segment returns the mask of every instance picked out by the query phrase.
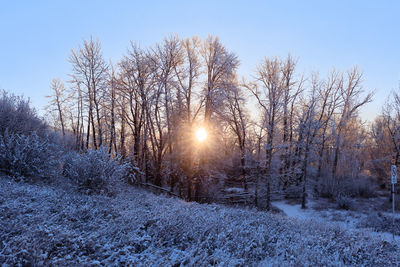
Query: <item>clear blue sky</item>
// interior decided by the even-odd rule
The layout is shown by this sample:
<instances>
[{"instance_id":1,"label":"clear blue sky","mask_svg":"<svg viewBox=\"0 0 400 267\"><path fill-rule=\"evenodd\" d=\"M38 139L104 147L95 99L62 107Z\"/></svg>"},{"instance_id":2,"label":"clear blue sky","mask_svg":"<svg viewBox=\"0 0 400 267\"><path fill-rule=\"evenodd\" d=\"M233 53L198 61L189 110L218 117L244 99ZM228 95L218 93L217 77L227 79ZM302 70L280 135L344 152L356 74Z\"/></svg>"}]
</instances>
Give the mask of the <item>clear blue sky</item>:
<instances>
[{"instance_id":1,"label":"clear blue sky","mask_svg":"<svg viewBox=\"0 0 400 267\"><path fill-rule=\"evenodd\" d=\"M240 74L249 76L264 56L277 56L284 57L290 53L299 59L298 71L308 73L317 70L324 76L331 68L344 69L357 65L364 72L364 88L376 90L375 101L363 110L363 118L372 119L379 112L390 90L398 88L400 76L400 1L222 1L145 1L141 1L2 1L0 12L0 89L5 89L31 98L32 102L39 110L46 104L47 100L44 96L50 93L49 85L52 78L59 77L65 82L72 68L67 60L71 50L91 35L102 42L105 59L117 62L126 51L130 40L137 41L143 46L151 45L169 35L175 33L182 37L217 35L228 48L238 54L241 61Z\"/></svg>"}]
</instances>

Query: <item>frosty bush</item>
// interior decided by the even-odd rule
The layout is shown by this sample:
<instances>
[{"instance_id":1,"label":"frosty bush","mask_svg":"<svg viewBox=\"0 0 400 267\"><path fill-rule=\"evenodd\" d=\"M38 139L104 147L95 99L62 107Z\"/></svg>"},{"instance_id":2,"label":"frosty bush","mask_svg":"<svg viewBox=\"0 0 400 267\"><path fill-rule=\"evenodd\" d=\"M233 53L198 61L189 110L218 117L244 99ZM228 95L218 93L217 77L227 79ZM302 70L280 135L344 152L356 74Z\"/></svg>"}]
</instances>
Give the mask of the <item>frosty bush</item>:
<instances>
[{"instance_id":1,"label":"frosty bush","mask_svg":"<svg viewBox=\"0 0 400 267\"><path fill-rule=\"evenodd\" d=\"M348 197L342 194L340 194L336 197L335 201L336 200L338 206L336 206L340 209L346 210L350 210L352 207L352 200Z\"/></svg>"},{"instance_id":2,"label":"frosty bush","mask_svg":"<svg viewBox=\"0 0 400 267\"><path fill-rule=\"evenodd\" d=\"M0 134L4 134L6 130L10 133L29 135L35 132L40 136L44 136L46 131L46 127L44 123L39 119L34 109L30 107L29 101L20 96L16 96L5 91L0 91Z\"/></svg>"},{"instance_id":3,"label":"frosty bush","mask_svg":"<svg viewBox=\"0 0 400 267\"><path fill-rule=\"evenodd\" d=\"M330 179L327 177L323 177L320 182L318 186L318 188L319 196L322 197L334 199L337 195L339 191L338 188L338 184L334 179Z\"/></svg>"},{"instance_id":4,"label":"frosty bush","mask_svg":"<svg viewBox=\"0 0 400 267\"><path fill-rule=\"evenodd\" d=\"M108 191L109 180L122 180L127 175L128 169L128 164L119 164L120 158L118 157L112 157L107 151L107 147L103 147L97 150L92 150L90 149L85 153L80 154L76 152L70 152L65 159L63 172L65 176L78 184L80 190L84 191L90 194Z\"/></svg>"},{"instance_id":5,"label":"frosty bush","mask_svg":"<svg viewBox=\"0 0 400 267\"><path fill-rule=\"evenodd\" d=\"M391 232L394 230L395 235L400 235L400 218L396 218L394 224L394 229L393 227L392 220L391 216L387 216L379 212L375 212L370 214L359 222L358 221L357 227L362 228L371 228L375 231L380 232Z\"/></svg>"},{"instance_id":6,"label":"frosty bush","mask_svg":"<svg viewBox=\"0 0 400 267\"><path fill-rule=\"evenodd\" d=\"M375 190L376 184L375 184L371 181L365 177L362 177L350 184L353 185L354 191L353 195L366 198L375 197L376 195Z\"/></svg>"},{"instance_id":7,"label":"frosty bush","mask_svg":"<svg viewBox=\"0 0 400 267\"><path fill-rule=\"evenodd\" d=\"M58 164L55 155L55 148L53 144L49 143L47 138L40 139L35 132L31 136L27 136L20 134L12 134L5 130L4 134L0 134L0 170L19 179L28 177L33 178L38 178L49 177L55 174Z\"/></svg>"},{"instance_id":8,"label":"frosty bush","mask_svg":"<svg viewBox=\"0 0 400 267\"><path fill-rule=\"evenodd\" d=\"M331 179L328 177L324 177L326 178L322 178L318 186L319 196L334 199L338 198L339 195L343 195L349 197L361 197L368 198L376 196L375 189L376 185L371 180L366 177L359 177L353 178L347 177L343 177L339 180Z\"/></svg>"}]
</instances>

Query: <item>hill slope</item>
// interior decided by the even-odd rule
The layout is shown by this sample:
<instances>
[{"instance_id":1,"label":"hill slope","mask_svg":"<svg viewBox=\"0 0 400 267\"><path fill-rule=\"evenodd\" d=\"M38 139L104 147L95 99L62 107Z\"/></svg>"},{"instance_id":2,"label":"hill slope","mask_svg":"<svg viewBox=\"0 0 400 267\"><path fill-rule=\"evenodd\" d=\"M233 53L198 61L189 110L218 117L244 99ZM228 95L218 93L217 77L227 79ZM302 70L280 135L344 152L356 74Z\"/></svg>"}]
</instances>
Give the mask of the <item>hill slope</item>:
<instances>
[{"instance_id":1,"label":"hill slope","mask_svg":"<svg viewBox=\"0 0 400 267\"><path fill-rule=\"evenodd\" d=\"M120 187L114 196L88 196L77 193L71 188L64 188L48 185L33 185L16 183L3 176L0 180L0 262L4 264L55 265L71 266L82 265L116 265L127 264L151 266L210 265L232 266L239 265L277 265L364 265L387 266L400 264L399 243L392 244L365 233L341 229L333 225L322 225L316 222L290 219L277 215L251 210L232 208L213 204L203 205L151 194L142 190L125 186Z\"/></svg>"}]
</instances>

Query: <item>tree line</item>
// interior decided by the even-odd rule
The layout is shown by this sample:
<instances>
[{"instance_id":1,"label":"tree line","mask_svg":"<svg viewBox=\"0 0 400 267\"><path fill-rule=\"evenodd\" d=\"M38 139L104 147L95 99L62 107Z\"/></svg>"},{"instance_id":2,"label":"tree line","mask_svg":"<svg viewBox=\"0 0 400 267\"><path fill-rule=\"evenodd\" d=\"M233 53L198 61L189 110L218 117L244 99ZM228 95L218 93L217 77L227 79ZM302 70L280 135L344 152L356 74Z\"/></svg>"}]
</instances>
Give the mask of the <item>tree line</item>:
<instances>
[{"instance_id":1,"label":"tree line","mask_svg":"<svg viewBox=\"0 0 400 267\"><path fill-rule=\"evenodd\" d=\"M54 129L71 139L76 150L83 150L106 147L110 154L118 154L138 167L138 182L158 186L189 200L208 201L220 196L230 188L242 188L241 194L259 206L270 209L271 200L276 194L301 198L303 208L310 193L320 196L337 197L343 190L343 185L362 183L374 175L383 187L387 181L387 166L394 157L394 164L399 164L400 156L399 119L399 95L395 94L395 102L387 106L369 128L359 117L360 108L372 101L373 92L363 89L363 74L355 67L345 71L333 70L324 78L316 72L308 76L297 71L297 60L290 55L286 58L264 58L250 77L239 77L238 70L240 62L238 56L226 48L218 37L209 36L203 40L197 37L182 39L177 36L171 36L148 48L143 48L133 41L118 64L107 63L103 56L100 42L91 38L71 51L69 59L72 69L67 86L57 78L51 82L52 92L48 109ZM203 143L193 138L198 127L204 127L209 135Z\"/></svg>"}]
</instances>

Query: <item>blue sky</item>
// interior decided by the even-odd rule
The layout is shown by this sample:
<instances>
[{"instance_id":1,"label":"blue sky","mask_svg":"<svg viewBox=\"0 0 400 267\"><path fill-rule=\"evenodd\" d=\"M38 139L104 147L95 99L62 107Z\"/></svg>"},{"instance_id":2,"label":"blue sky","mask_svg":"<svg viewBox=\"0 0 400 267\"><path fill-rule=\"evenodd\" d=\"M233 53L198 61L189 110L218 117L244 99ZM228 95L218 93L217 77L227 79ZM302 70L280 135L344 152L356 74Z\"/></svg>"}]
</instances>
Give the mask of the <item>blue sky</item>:
<instances>
[{"instance_id":1,"label":"blue sky","mask_svg":"<svg viewBox=\"0 0 400 267\"><path fill-rule=\"evenodd\" d=\"M130 40L139 42L143 46L152 45L170 34L177 34L182 37L217 35L230 50L238 54L241 61L240 74L249 77L263 58L273 56L285 57L290 53L299 60L298 71L308 74L318 70L323 77L333 68L344 70L356 65L364 72L364 87L368 90L376 90L375 100L361 111L363 118L372 120L380 110L390 91L398 88L400 76L400 1L394 1L209 1L205 1L2 1L0 12L0 89L5 89L31 98L33 104L40 110L47 102L45 95L50 94L50 82L52 78L59 77L64 81L68 80L71 67L67 60L71 49L77 47L83 40L91 35L101 41L105 59L117 62L126 51Z\"/></svg>"}]
</instances>

